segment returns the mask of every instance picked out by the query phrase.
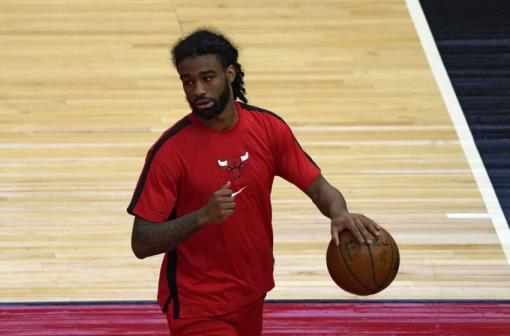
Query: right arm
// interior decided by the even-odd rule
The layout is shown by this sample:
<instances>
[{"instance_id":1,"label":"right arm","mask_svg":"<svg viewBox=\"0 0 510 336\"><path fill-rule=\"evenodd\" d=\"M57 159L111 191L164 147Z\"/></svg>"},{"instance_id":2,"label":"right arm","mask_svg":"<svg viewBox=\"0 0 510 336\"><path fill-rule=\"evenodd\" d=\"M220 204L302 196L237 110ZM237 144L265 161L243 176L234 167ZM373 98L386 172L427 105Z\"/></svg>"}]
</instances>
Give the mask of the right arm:
<instances>
[{"instance_id":1,"label":"right arm","mask_svg":"<svg viewBox=\"0 0 510 336\"><path fill-rule=\"evenodd\" d=\"M132 234L132 249L135 255L141 259L175 249L177 246L188 238L200 228L206 224L199 210L174 220L156 224L145 220L137 216L134 219Z\"/></svg>"},{"instance_id":2,"label":"right arm","mask_svg":"<svg viewBox=\"0 0 510 336\"><path fill-rule=\"evenodd\" d=\"M212 195L206 206L194 212L173 220L155 224L136 216L134 220L131 241L134 254L141 259L169 251L174 249L201 228L207 224L212 224L221 222L233 213L235 204L230 187L230 182L228 182Z\"/></svg>"}]
</instances>

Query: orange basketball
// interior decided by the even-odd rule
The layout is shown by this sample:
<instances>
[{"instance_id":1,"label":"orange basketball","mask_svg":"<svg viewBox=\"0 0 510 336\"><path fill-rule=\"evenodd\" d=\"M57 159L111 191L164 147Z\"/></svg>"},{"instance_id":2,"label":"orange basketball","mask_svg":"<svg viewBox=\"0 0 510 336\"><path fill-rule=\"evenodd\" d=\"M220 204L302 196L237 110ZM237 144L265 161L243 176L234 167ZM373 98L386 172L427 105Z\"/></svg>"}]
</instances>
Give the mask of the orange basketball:
<instances>
[{"instance_id":1,"label":"orange basketball","mask_svg":"<svg viewBox=\"0 0 510 336\"><path fill-rule=\"evenodd\" d=\"M346 291L358 295L371 295L379 292L389 286L396 276L399 268L400 259L398 246L390 234L386 230L382 229L380 235L372 241L372 245L360 244L351 232L346 229L339 234L340 246L336 247L333 240L329 244L326 257L327 265L330 275L337 285Z\"/></svg>"}]
</instances>

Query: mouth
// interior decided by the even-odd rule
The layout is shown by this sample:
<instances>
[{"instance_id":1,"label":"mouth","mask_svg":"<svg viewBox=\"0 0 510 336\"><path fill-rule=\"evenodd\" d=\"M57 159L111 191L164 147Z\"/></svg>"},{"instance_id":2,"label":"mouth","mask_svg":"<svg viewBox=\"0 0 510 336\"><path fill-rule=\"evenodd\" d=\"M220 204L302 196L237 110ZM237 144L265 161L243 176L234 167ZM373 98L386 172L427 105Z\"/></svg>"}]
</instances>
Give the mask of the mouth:
<instances>
[{"instance_id":1,"label":"mouth","mask_svg":"<svg viewBox=\"0 0 510 336\"><path fill-rule=\"evenodd\" d=\"M214 101L212 100L205 99L201 99L197 101L196 100L195 104L194 104L196 108L201 109L206 109L210 108L214 105Z\"/></svg>"}]
</instances>

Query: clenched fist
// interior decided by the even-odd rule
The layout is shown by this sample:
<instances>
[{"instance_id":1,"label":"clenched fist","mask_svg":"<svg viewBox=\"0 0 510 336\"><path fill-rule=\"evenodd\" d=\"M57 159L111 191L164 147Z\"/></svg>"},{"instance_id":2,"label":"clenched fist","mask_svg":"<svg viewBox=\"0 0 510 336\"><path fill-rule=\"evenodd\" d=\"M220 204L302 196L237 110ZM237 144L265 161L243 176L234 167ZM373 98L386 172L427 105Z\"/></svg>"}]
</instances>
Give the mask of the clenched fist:
<instances>
[{"instance_id":1,"label":"clenched fist","mask_svg":"<svg viewBox=\"0 0 510 336\"><path fill-rule=\"evenodd\" d=\"M234 213L235 201L232 196L231 183L229 180L227 183L223 185L220 189L213 193L208 202L206 206L200 210L201 214L201 218L204 224L215 224L221 222Z\"/></svg>"}]
</instances>

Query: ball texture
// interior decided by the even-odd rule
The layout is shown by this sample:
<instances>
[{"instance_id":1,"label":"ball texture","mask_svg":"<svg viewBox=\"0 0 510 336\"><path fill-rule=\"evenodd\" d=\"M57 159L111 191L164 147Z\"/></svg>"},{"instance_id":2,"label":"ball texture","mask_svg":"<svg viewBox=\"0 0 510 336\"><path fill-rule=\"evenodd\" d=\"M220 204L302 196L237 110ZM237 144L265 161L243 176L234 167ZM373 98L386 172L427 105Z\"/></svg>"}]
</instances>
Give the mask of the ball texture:
<instances>
[{"instance_id":1,"label":"ball texture","mask_svg":"<svg viewBox=\"0 0 510 336\"><path fill-rule=\"evenodd\" d=\"M365 243L361 244L350 231L344 230L339 234L340 244L337 248L332 239L329 245L326 256L328 270L332 278L339 287L348 292L358 295L371 295L381 291L390 285L395 278L398 272L400 261L398 246L392 236L386 230L381 229L380 235L372 240L371 246Z\"/></svg>"}]
</instances>

